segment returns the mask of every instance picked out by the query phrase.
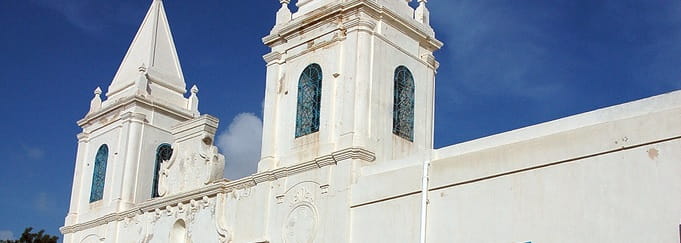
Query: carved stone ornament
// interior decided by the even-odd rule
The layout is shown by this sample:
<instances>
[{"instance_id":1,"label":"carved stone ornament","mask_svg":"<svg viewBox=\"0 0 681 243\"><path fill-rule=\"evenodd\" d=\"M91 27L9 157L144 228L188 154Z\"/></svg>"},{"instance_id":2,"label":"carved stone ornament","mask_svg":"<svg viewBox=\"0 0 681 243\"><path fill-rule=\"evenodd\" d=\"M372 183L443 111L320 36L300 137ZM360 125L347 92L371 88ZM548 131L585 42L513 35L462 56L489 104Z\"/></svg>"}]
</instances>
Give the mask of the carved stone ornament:
<instances>
[{"instance_id":1,"label":"carved stone ornament","mask_svg":"<svg viewBox=\"0 0 681 243\"><path fill-rule=\"evenodd\" d=\"M164 196L173 195L199 188L204 186L209 183L223 178L224 165L225 163L224 156L218 152L218 148L212 144L215 132L217 128L217 118L206 115L200 117L181 123L174 127L172 132L177 142L172 145L173 152L169 160L162 162L160 171L159 182L159 195Z\"/></svg>"},{"instance_id":2,"label":"carved stone ornament","mask_svg":"<svg viewBox=\"0 0 681 243\"><path fill-rule=\"evenodd\" d=\"M227 195L224 193L219 193L216 197L215 202L215 206L213 207L215 210L215 215L214 213L215 219L216 227L219 240L220 243L232 243L232 236L231 231L227 228L226 223L227 219L226 218L226 212L225 208Z\"/></svg>"},{"instance_id":3,"label":"carved stone ornament","mask_svg":"<svg viewBox=\"0 0 681 243\"><path fill-rule=\"evenodd\" d=\"M315 203L320 194L319 185L318 183L309 181L300 183L293 186L286 192L285 196L291 209L283 222L283 241L286 243L310 243L314 241L318 225L318 215Z\"/></svg>"},{"instance_id":4,"label":"carved stone ornament","mask_svg":"<svg viewBox=\"0 0 681 243\"><path fill-rule=\"evenodd\" d=\"M311 193L305 188L303 187L298 190L291 200L291 205L293 206L300 203L305 202L307 202L311 204L314 203L314 200Z\"/></svg>"},{"instance_id":5,"label":"carved stone ornament","mask_svg":"<svg viewBox=\"0 0 681 243\"><path fill-rule=\"evenodd\" d=\"M283 229L284 235L284 242L289 243L309 243L313 242L317 228L317 215L316 210L312 204L305 202L299 204L293 208L285 220Z\"/></svg>"}]
</instances>

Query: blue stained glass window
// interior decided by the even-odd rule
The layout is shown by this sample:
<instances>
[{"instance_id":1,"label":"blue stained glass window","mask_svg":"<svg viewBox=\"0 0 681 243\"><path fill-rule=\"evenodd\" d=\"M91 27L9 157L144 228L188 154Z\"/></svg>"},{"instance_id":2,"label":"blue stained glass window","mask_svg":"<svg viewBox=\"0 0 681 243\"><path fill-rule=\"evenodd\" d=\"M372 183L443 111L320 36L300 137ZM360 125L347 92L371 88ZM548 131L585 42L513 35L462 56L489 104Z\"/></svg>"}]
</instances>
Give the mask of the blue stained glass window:
<instances>
[{"instance_id":1,"label":"blue stained glass window","mask_svg":"<svg viewBox=\"0 0 681 243\"><path fill-rule=\"evenodd\" d=\"M105 144L100 146L96 154L95 159L91 190L90 202L100 201L103 197L104 188L106 172L108 156L108 146Z\"/></svg>"},{"instance_id":2,"label":"blue stained glass window","mask_svg":"<svg viewBox=\"0 0 681 243\"><path fill-rule=\"evenodd\" d=\"M311 64L304 69L299 79L298 88L297 106L296 127L295 137L297 138L303 136L319 131L320 121L320 114L322 79L322 72L321 67L317 64Z\"/></svg>"},{"instance_id":3,"label":"blue stained glass window","mask_svg":"<svg viewBox=\"0 0 681 243\"><path fill-rule=\"evenodd\" d=\"M393 121L393 133L401 137L410 141L413 141L414 131L414 94L415 90L414 81L412 74L405 66L400 66L396 68L394 75L394 86Z\"/></svg>"},{"instance_id":4,"label":"blue stained glass window","mask_svg":"<svg viewBox=\"0 0 681 243\"><path fill-rule=\"evenodd\" d=\"M159 172L161 167L161 163L165 161L169 160L172 155L173 151L171 147L171 145L165 143L160 145L159 145L158 149L157 147L155 162L155 166L152 185L152 198L158 197L160 196L158 190L159 176Z\"/></svg>"}]
</instances>

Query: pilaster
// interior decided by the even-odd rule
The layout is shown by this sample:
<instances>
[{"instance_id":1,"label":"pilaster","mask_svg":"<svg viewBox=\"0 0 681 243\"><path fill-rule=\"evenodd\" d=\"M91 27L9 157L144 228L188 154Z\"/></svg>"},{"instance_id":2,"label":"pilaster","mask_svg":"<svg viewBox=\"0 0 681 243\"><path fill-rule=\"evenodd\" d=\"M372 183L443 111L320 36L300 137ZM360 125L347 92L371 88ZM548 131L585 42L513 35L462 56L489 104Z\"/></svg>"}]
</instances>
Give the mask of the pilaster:
<instances>
[{"instance_id":1,"label":"pilaster","mask_svg":"<svg viewBox=\"0 0 681 243\"><path fill-rule=\"evenodd\" d=\"M280 109L279 94L283 88L284 83L285 67L284 55L278 52L273 52L263 57L267 63L267 68L264 106L263 109L263 132L261 152L261 159L258 165L258 171L266 171L275 168L277 164L276 155L277 139L276 141L277 128L277 124L279 124L278 114Z\"/></svg>"},{"instance_id":2,"label":"pilaster","mask_svg":"<svg viewBox=\"0 0 681 243\"><path fill-rule=\"evenodd\" d=\"M137 172L140 152L143 127L146 121L146 115L139 113L128 112L122 115L121 118L124 127L125 125L128 131L126 140L125 151L122 151L125 156L124 163L124 170L122 184L119 201L116 206L118 210L124 210L129 208L134 204L135 198L135 190L137 186Z\"/></svg>"},{"instance_id":3,"label":"pilaster","mask_svg":"<svg viewBox=\"0 0 681 243\"><path fill-rule=\"evenodd\" d=\"M76 159L76 164L74 167L74 173L72 189L71 195L70 208L68 214L66 218L66 225L76 223L78 220L78 213L82 206L80 205L84 183L84 179L82 175L85 167L84 161L88 151L89 133L79 133L77 136L78 141Z\"/></svg>"},{"instance_id":4,"label":"pilaster","mask_svg":"<svg viewBox=\"0 0 681 243\"><path fill-rule=\"evenodd\" d=\"M371 93L374 60L372 39L375 26L375 22L367 19L360 17L354 31L357 39L356 60L355 86L354 107L354 127L353 146L358 147L364 147L368 145L370 134L370 123L373 114L370 110L372 100ZM353 33L352 28L348 32Z\"/></svg>"}]
</instances>

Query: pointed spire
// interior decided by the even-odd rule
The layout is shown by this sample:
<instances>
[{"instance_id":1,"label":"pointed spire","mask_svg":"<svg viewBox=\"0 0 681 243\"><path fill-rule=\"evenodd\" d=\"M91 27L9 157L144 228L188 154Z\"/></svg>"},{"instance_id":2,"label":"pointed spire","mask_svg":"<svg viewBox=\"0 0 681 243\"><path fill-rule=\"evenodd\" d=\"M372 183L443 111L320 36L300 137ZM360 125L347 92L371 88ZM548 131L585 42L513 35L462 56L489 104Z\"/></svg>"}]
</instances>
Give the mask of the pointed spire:
<instances>
[{"instance_id":1,"label":"pointed spire","mask_svg":"<svg viewBox=\"0 0 681 243\"><path fill-rule=\"evenodd\" d=\"M151 83L155 83L164 88L169 92L179 94L180 96L186 92L186 85L164 8L162 0L153 0L151 6L146 15L121 64L109 88L107 96L128 95L138 94L141 90L134 90L142 87L138 87L141 72L148 78ZM142 66L145 70L141 70Z\"/></svg>"}]
</instances>

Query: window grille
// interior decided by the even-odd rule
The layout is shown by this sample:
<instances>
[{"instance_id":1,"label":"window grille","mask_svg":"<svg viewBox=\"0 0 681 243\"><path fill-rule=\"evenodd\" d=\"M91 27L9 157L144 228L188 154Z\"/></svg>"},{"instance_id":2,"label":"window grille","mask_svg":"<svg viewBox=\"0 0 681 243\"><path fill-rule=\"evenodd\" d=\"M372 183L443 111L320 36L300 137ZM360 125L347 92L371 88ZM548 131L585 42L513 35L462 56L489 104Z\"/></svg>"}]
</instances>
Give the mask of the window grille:
<instances>
[{"instance_id":1,"label":"window grille","mask_svg":"<svg viewBox=\"0 0 681 243\"><path fill-rule=\"evenodd\" d=\"M161 166L161 163L170 159L172 155L173 151L171 147L171 145L165 143L160 145L159 145L156 151L155 166L153 178L152 189L152 198L160 197L158 189L159 179L159 174Z\"/></svg>"},{"instance_id":2,"label":"window grille","mask_svg":"<svg viewBox=\"0 0 681 243\"><path fill-rule=\"evenodd\" d=\"M321 94L322 80L322 72L321 67L317 64L311 64L304 69L299 79L298 86L297 108L295 138L298 138L319 131L320 121Z\"/></svg>"},{"instance_id":3,"label":"window grille","mask_svg":"<svg viewBox=\"0 0 681 243\"><path fill-rule=\"evenodd\" d=\"M410 141L413 141L414 131L413 132L414 124L414 91L415 89L413 75L405 66L400 66L396 68L394 75L394 86L393 121L393 133L401 137Z\"/></svg>"},{"instance_id":4,"label":"window grille","mask_svg":"<svg viewBox=\"0 0 681 243\"><path fill-rule=\"evenodd\" d=\"M108 146L105 144L100 146L96 154L95 159L92 181L90 200L91 203L102 199L104 190L106 171L107 167L108 153Z\"/></svg>"}]
</instances>

